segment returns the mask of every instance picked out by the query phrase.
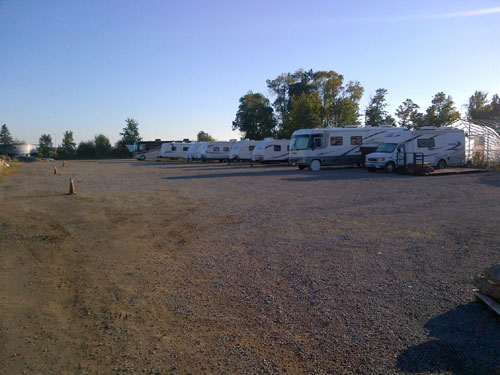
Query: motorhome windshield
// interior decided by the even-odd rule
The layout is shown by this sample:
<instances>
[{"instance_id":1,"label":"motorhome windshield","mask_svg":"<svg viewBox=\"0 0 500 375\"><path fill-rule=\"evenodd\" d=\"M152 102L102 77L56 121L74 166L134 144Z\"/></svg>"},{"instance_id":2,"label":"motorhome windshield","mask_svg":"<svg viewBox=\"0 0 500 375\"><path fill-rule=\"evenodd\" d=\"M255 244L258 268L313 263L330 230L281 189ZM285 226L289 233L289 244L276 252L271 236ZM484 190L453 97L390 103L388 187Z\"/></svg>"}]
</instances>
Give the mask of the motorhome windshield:
<instances>
[{"instance_id":1,"label":"motorhome windshield","mask_svg":"<svg viewBox=\"0 0 500 375\"><path fill-rule=\"evenodd\" d=\"M297 135L293 136L291 141L290 150L304 150L309 148L310 146L310 135Z\"/></svg>"},{"instance_id":2,"label":"motorhome windshield","mask_svg":"<svg viewBox=\"0 0 500 375\"><path fill-rule=\"evenodd\" d=\"M392 153L395 149L397 145L396 143L386 143L381 145L377 148L376 152L383 153Z\"/></svg>"}]
</instances>

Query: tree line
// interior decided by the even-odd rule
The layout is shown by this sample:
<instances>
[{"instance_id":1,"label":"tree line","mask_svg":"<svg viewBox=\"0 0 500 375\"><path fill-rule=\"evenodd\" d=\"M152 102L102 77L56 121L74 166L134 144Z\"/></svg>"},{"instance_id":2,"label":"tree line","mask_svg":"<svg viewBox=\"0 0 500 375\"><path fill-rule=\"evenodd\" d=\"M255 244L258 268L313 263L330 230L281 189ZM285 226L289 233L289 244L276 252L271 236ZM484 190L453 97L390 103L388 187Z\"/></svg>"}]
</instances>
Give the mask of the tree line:
<instances>
[{"instance_id":1,"label":"tree line","mask_svg":"<svg viewBox=\"0 0 500 375\"><path fill-rule=\"evenodd\" d=\"M364 125L378 126L384 124L415 129L425 126L445 127L461 117L456 108L452 97L440 91L434 95L428 108L421 112L419 106L410 99L406 99L396 110L393 116L388 112L386 98L388 91L384 88L377 89L362 114L360 107L360 101L365 91L359 81L346 81L342 75L332 70L328 71L298 70L293 73L284 73L272 80L268 79L266 82L272 101L263 94L250 91L239 99L239 107L232 125L232 130L239 130L245 138L262 139L266 137L289 138L295 130L305 128L336 127L353 124L360 124L364 114ZM470 97L467 106L467 120L490 119L500 121L500 97L496 93L489 101L487 92L477 91Z\"/></svg>"}]
</instances>

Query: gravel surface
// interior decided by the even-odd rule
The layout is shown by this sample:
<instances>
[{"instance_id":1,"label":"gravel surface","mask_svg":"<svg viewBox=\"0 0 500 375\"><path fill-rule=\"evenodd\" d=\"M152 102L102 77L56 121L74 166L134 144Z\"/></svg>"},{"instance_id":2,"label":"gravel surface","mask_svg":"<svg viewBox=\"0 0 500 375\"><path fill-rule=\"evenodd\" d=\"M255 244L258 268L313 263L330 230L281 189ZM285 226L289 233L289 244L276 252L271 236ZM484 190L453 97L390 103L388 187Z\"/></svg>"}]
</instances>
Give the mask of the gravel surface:
<instances>
[{"instance_id":1,"label":"gravel surface","mask_svg":"<svg viewBox=\"0 0 500 375\"><path fill-rule=\"evenodd\" d=\"M500 374L500 318L472 297L472 277L486 267L499 262L500 224L500 173L422 177L370 173L361 169L330 169L312 172L281 165L263 166L121 161L70 162L53 176L54 162L23 165L20 171L0 180L0 231L1 289L8 291L0 303L3 315L0 327L0 340L4 343L0 365L10 373L57 373L249 374ZM74 179L78 195L66 196L70 176Z\"/></svg>"}]
</instances>

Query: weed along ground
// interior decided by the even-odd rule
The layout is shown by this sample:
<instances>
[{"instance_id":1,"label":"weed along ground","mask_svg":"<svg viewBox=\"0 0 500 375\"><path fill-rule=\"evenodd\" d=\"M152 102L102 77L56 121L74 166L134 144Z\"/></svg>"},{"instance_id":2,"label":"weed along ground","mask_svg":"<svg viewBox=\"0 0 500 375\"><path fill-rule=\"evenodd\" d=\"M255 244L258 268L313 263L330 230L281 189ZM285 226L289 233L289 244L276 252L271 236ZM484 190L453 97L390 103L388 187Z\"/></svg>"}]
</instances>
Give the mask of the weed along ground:
<instances>
[{"instance_id":1,"label":"weed along ground","mask_svg":"<svg viewBox=\"0 0 500 375\"><path fill-rule=\"evenodd\" d=\"M29 164L0 179L0 374L260 374L496 374L500 368L500 319L472 297L472 277L483 269L499 261L500 225L500 173L423 177L401 176L355 169L303 171L288 166L145 162L107 161ZM78 193L68 195L70 177Z\"/></svg>"}]
</instances>

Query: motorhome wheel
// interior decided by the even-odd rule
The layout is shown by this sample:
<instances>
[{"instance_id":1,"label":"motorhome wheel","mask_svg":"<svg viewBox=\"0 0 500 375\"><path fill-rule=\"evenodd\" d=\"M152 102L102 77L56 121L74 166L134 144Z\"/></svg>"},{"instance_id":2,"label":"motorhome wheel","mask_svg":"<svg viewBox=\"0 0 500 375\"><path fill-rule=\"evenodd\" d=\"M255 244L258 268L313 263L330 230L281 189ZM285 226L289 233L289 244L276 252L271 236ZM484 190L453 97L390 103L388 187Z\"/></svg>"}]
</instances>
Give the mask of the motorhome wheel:
<instances>
[{"instance_id":1,"label":"motorhome wheel","mask_svg":"<svg viewBox=\"0 0 500 375\"><path fill-rule=\"evenodd\" d=\"M142 161L146 160L146 159L145 155L141 155L139 159Z\"/></svg>"},{"instance_id":2,"label":"motorhome wheel","mask_svg":"<svg viewBox=\"0 0 500 375\"><path fill-rule=\"evenodd\" d=\"M437 168L440 169L445 169L446 167L446 161L442 159L438 162Z\"/></svg>"},{"instance_id":3,"label":"motorhome wheel","mask_svg":"<svg viewBox=\"0 0 500 375\"><path fill-rule=\"evenodd\" d=\"M310 165L311 170L314 171L319 171L321 166L321 164L319 160L313 160Z\"/></svg>"},{"instance_id":4,"label":"motorhome wheel","mask_svg":"<svg viewBox=\"0 0 500 375\"><path fill-rule=\"evenodd\" d=\"M388 162L385 169L387 173L393 173L395 169L395 164L392 162Z\"/></svg>"}]
</instances>

